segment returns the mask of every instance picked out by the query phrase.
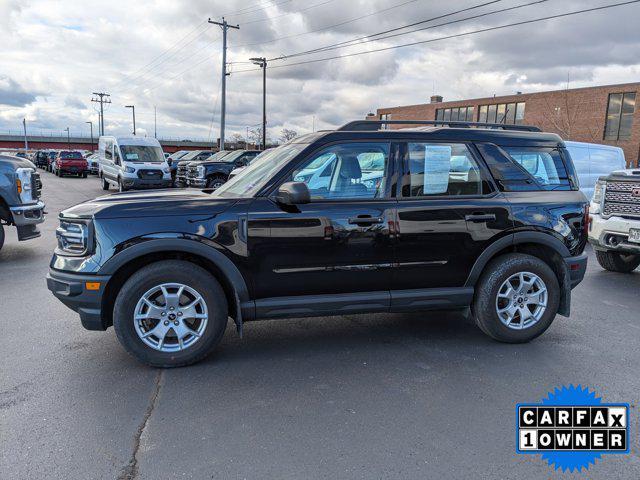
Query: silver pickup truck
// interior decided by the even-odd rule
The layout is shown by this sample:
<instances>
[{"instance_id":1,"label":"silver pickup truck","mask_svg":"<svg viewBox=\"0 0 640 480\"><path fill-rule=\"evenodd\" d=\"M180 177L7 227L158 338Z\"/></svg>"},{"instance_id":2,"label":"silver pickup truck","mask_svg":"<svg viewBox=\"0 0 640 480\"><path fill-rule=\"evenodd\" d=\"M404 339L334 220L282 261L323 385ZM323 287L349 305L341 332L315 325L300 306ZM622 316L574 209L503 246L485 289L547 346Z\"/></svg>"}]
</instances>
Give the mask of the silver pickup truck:
<instances>
[{"instance_id":1,"label":"silver pickup truck","mask_svg":"<svg viewBox=\"0 0 640 480\"><path fill-rule=\"evenodd\" d=\"M5 225L16 227L19 242L39 237L40 233L36 225L44 221L44 211L45 205L40 199L41 183L40 178L33 163L28 160L18 157L0 154L0 249L4 243L5 234L4 229Z\"/></svg>"},{"instance_id":2,"label":"silver pickup truck","mask_svg":"<svg viewBox=\"0 0 640 480\"><path fill-rule=\"evenodd\" d=\"M596 184L590 207L589 241L595 249L598 262L604 269L622 273L630 273L640 265L640 169L631 169L627 170L616 171L605 177L601 177Z\"/></svg>"}]
</instances>

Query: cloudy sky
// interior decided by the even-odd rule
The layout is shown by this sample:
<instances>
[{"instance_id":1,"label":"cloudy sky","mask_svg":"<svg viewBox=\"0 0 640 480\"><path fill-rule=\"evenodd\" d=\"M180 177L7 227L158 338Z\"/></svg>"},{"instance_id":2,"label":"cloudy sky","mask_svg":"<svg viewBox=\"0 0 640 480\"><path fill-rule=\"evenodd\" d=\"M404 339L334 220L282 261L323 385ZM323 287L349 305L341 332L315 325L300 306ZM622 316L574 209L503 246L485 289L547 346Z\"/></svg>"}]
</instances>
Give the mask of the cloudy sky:
<instances>
[{"instance_id":1,"label":"cloudy sky","mask_svg":"<svg viewBox=\"0 0 640 480\"><path fill-rule=\"evenodd\" d=\"M360 119L378 107L423 103L434 93L453 99L565 88L569 76L571 87L640 81L640 3L536 23L448 39L443 37L612 3L616 0L504 0L500 1L462 0L218 0L92 1L82 0L0 0L0 133L19 130L26 116L30 133L59 132L68 126L72 133L89 134L88 121L98 122L90 92L110 92L112 101L105 114L106 132L127 133L131 128L131 114L123 105L135 104L139 133L154 134L154 105L157 109L158 137L217 138L220 106L221 30L206 19L224 17L241 28L229 32L227 113L228 137L261 122L261 74L247 60L258 55L273 59L360 38L332 50L271 61L268 70L268 120L270 137L276 139L284 127L307 133L313 128L329 128L354 119ZM373 50L426 40L433 41L408 47L291 66L289 64ZM434 18L442 18L391 33L423 30L374 41L366 36Z\"/></svg>"}]
</instances>

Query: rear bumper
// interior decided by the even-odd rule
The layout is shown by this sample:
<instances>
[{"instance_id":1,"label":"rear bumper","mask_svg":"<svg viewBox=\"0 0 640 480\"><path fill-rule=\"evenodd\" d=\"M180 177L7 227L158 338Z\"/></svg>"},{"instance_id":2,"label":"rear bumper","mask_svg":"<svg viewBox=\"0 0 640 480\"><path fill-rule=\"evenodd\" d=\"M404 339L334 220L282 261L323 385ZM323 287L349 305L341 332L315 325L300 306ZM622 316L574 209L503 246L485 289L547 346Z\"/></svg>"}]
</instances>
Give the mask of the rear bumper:
<instances>
[{"instance_id":1,"label":"rear bumper","mask_svg":"<svg viewBox=\"0 0 640 480\"><path fill-rule=\"evenodd\" d=\"M57 298L65 305L79 314L83 327L89 330L106 330L107 326L103 322L101 307L103 294L107 284L111 276L82 275L65 273L56 270L50 269L46 279L48 288L53 294ZM86 282L99 283L99 288L96 290L87 290L86 286Z\"/></svg>"},{"instance_id":2,"label":"rear bumper","mask_svg":"<svg viewBox=\"0 0 640 480\"><path fill-rule=\"evenodd\" d=\"M581 254L583 255L572 257L563 258L567 266L569 274L569 280L571 289L575 288L577 285L581 283L584 278L586 271L588 261L588 257L586 253Z\"/></svg>"}]
</instances>

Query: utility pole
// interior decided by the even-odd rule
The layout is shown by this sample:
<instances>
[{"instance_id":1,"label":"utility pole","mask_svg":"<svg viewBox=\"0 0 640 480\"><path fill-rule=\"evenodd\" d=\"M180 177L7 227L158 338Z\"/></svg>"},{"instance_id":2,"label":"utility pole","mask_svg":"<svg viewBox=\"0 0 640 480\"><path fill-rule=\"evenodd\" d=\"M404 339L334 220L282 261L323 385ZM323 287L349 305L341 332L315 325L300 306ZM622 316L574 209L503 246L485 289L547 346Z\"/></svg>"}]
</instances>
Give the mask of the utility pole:
<instances>
[{"instance_id":1,"label":"utility pole","mask_svg":"<svg viewBox=\"0 0 640 480\"><path fill-rule=\"evenodd\" d=\"M262 69L263 73L263 108L262 131L262 150L264 151L266 148L266 85L266 77L267 59L264 57L260 57L258 58L251 58L250 61L257 65Z\"/></svg>"},{"instance_id":2,"label":"utility pole","mask_svg":"<svg viewBox=\"0 0 640 480\"><path fill-rule=\"evenodd\" d=\"M239 31L239 25L229 25L223 17L221 22L212 21L209 17L208 23L217 25L221 27L223 32L222 68L221 89L221 110L220 133L220 150L224 150L225 146L225 125L226 103L226 79L227 73L226 69L227 65L226 59L227 43L227 32L229 28L238 29Z\"/></svg>"},{"instance_id":3,"label":"utility pole","mask_svg":"<svg viewBox=\"0 0 640 480\"><path fill-rule=\"evenodd\" d=\"M246 129L246 136L245 145L245 149L248 149L249 135L249 126L247 126Z\"/></svg>"},{"instance_id":4,"label":"utility pole","mask_svg":"<svg viewBox=\"0 0 640 480\"><path fill-rule=\"evenodd\" d=\"M68 150L71 150L70 145L70 130L68 126L65 130L67 133L67 142Z\"/></svg>"},{"instance_id":5,"label":"utility pole","mask_svg":"<svg viewBox=\"0 0 640 480\"><path fill-rule=\"evenodd\" d=\"M26 118L23 118L24 139L25 152L29 149L28 144L26 128Z\"/></svg>"},{"instance_id":6,"label":"utility pole","mask_svg":"<svg viewBox=\"0 0 640 480\"><path fill-rule=\"evenodd\" d=\"M92 153L94 150L93 132L93 128L92 121L88 121L84 123L86 123L90 125L90 130L91 148Z\"/></svg>"},{"instance_id":7,"label":"utility pole","mask_svg":"<svg viewBox=\"0 0 640 480\"><path fill-rule=\"evenodd\" d=\"M154 138L157 138L157 109L155 105L154 106Z\"/></svg>"},{"instance_id":8,"label":"utility pole","mask_svg":"<svg viewBox=\"0 0 640 480\"><path fill-rule=\"evenodd\" d=\"M136 133L136 129L135 110L135 106L133 105L126 105L125 108L130 108L132 109L133 119L133 134L135 137Z\"/></svg>"},{"instance_id":9,"label":"utility pole","mask_svg":"<svg viewBox=\"0 0 640 480\"><path fill-rule=\"evenodd\" d=\"M95 103L100 103L100 120L99 131L100 135L104 135L104 104L110 104L111 102L109 94L102 92L93 92L93 95L95 95L99 98L92 98L91 101Z\"/></svg>"}]
</instances>

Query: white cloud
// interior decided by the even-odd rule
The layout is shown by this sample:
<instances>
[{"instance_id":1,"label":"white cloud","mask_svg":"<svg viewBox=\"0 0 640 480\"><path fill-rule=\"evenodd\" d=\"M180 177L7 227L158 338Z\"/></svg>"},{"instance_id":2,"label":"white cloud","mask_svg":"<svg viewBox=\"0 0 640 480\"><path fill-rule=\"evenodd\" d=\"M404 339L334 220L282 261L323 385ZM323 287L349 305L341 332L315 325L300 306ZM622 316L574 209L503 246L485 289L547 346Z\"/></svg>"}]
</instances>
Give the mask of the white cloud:
<instances>
[{"instance_id":1,"label":"white cloud","mask_svg":"<svg viewBox=\"0 0 640 480\"><path fill-rule=\"evenodd\" d=\"M131 128L131 112L123 106L135 103L138 131L153 132L154 105L157 109L158 134L180 138L218 136L220 67L220 28L206 23L207 18L226 14L230 23L240 23L240 30L230 30L228 61L243 62L254 56L278 57L393 28L482 3L474 0L439 2L415 1L370 17L364 15L407 2L401 0L263 1L181 0L88 2L79 0L5 0L0 2L0 39L4 49L0 61L0 129L15 129L25 116L34 128L85 132L87 120L97 124L96 105L90 102L92 91L109 91L112 101L104 115L108 131L127 133ZM271 137L277 138L283 126L303 132L310 130L315 115L317 128L328 128L360 117L380 106L424 103L434 91L450 99L563 87L569 72L573 86L635 81L640 71L640 35L636 26L640 6L631 6L372 54L268 70L268 119ZM599 0L549 0L543 4L386 40L273 63L272 66L416 41L599 5ZM246 126L261 122L262 86L260 71L239 72L255 66L234 62L228 79L227 122L230 132L246 133ZM516 5L526 0L506 0L437 22L442 22ZM177 42L185 48L172 48Z\"/></svg>"}]
</instances>

